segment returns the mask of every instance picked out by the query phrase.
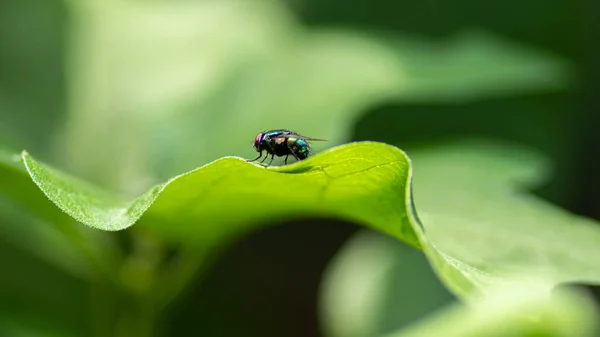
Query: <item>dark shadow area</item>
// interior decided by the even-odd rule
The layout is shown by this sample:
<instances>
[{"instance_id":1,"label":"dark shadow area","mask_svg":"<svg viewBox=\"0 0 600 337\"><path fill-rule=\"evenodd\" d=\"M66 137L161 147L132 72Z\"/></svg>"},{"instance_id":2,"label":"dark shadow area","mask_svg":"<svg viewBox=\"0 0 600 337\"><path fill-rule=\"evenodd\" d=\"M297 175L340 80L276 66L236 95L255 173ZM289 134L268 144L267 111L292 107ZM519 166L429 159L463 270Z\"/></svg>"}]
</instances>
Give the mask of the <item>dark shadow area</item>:
<instances>
[{"instance_id":1,"label":"dark shadow area","mask_svg":"<svg viewBox=\"0 0 600 337\"><path fill-rule=\"evenodd\" d=\"M572 288L586 293L593 299L596 304L600 306L600 285L588 284L584 283L572 282L567 283L563 283L555 287L555 290L560 290L566 288Z\"/></svg>"},{"instance_id":2,"label":"dark shadow area","mask_svg":"<svg viewBox=\"0 0 600 337\"><path fill-rule=\"evenodd\" d=\"M564 289L572 289L578 291L587 296L593 301L597 308L600 308L600 285L589 284L583 283L571 282L569 283L563 283L555 287L553 291L560 291ZM600 323L600 314L599 312L597 319Z\"/></svg>"},{"instance_id":3,"label":"dark shadow area","mask_svg":"<svg viewBox=\"0 0 600 337\"><path fill-rule=\"evenodd\" d=\"M318 288L322 273L328 262L340 247L357 228L345 222L330 220L308 220L291 222L284 225L274 226L244 238L224 254L206 274L202 281L193 285L183 300L169 314L165 336L185 335L190 331L196 331L197 335L214 336L255 336L259 337L278 336L320 336L316 314ZM196 327L189 326L192 322Z\"/></svg>"},{"instance_id":4,"label":"dark shadow area","mask_svg":"<svg viewBox=\"0 0 600 337\"><path fill-rule=\"evenodd\" d=\"M191 330L197 335L214 336L301 337L321 336L317 313L319 287L323 272L338 250L358 228L350 223L334 220L298 220L268 228L246 237L225 253L204 276L198 280L176 306L169 312L163 335L168 336L184 335ZM399 254L406 251L417 256L417 265L410 265L410 261L399 261L408 264L400 266L406 270L417 270L428 269L432 282L439 283L433 274L422 253L398 241ZM430 295L418 293L424 282L418 275L416 280L396 280L402 289L394 298L402 302L403 296L418 294L425 297ZM431 308L411 312L410 319L392 317L398 313L390 312L390 317L383 318L382 326L392 330L400 324L407 324L430 312ZM423 300L431 306L439 306L440 294L433 294L431 301ZM442 302L446 303L452 295L447 295Z\"/></svg>"},{"instance_id":5,"label":"dark shadow area","mask_svg":"<svg viewBox=\"0 0 600 337\"><path fill-rule=\"evenodd\" d=\"M295 168L288 169L287 167L286 169L282 171L278 171L278 173L291 174L297 174L306 173L312 171L317 171L320 169L317 167L315 167L311 165L306 165L308 166L304 166Z\"/></svg>"}]
</instances>

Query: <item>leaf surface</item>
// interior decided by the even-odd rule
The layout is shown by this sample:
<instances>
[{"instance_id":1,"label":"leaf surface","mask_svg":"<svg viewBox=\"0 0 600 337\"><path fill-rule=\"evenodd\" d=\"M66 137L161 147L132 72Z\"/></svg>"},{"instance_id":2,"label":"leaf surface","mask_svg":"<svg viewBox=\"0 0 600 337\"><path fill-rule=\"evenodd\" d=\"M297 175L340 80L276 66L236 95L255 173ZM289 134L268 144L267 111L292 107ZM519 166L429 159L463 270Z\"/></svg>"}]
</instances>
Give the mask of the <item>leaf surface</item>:
<instances>
[{"instance_id":1,"label":"leaf surface","mask_svg":"<svg viewBox=\"0 0 600 337\"><path fill-rule=\"evenodd\" d=\"M494 295L478 301L470 306L457 304L418 323L403 330L383 335L385 337L407 337L430 336L465 337L501 337L512 336L535 337L565 337L574 336L591 337L596 336L600 332L597 320L598 310L589 299L576 292L570 291L561 291L554 294L550 297L540 289L527 287L497 289Z\"/></svg>"},{"instance_id":2,"label":"leaf surface","mask_svg":"<svg viewBox=\"0 0 600 337\"><path fill-rule=\"evenodd\" d=\"M468 281L481 291L513 279L523 277L534 282L541 281L549 287L566 282L600 283L600 224L596 221L570 213L526 191L538 186L549 178L549 165L544 158L532 150L492 143L462 142L428 149L412 155L415 168L415 198L419 213L426 229L428 242L439 254L432 254L434 263L438 261L447 267L438 266L443 278L455 292L470 292L458 282L452 282L452 276L442 274L458 268Z\"/></svg>"},{"instance_id":3,"label":"leaf surface","mask_svg":"<svg viewBox=\"0 0 600 337\"><path fill-rule=\"evenodd\" d=\"M110 231L126 229L139 220L140 226L159 232L169 238L194 244L209 245L247 231L257 226L292 217L334 217L357 222L420 247L418 237L408 219L407 210L412 210L408 193L410 177L409 160L404 153L395 147L381 143L364 142L341 146L289 166L265 168L238 158L223 158L154 187L137 198L127 201L98 189L37 162L27 152L23 156L24 163L33 180L52 202L75 219L91 227Z\"/></svg>"},{"instance_id":4,"label":"leaf surface","mask_svg":"<svg viewBox=\"0 0 600 337\"><path fill-rule=\"evenodd\" d=\"M410 185L412 168L408 157L396 147L374 142L361 142L338 147L291 165L267 168L230 157L221 159L156 186L134 199L127 200L95 188L37 162L25 153L23 158L29 174L50 200L75 219L92 227L107 230L122 230L139 221L139 228L151 230L178 242L206 246L216 245L264 225L293 217L334 217L355 222L422 248L444 283L456 294L468 298L500 284L515 282L522 277L545 284L549 288L561 282L579 282L600 283L600 254L596 247L600 246L600 228L594 221L574 216L516 188L520 184L532 186L543 179L544 162L531 152L512 148L474 144L448 146L414 154L417 172L415 197L423 225L418 222L413 205Z\"/></svg>"},{"instance_id":5,"label":"leaf surface","mask_svg":"<svg viewBox=\"0 0 600 337\"><path fill-rule=\"evenodd\" d=\"M501 288L533 287L547 294L558 285L564 283L600 284L600 224L596 221L572 214L529 193L528 189L536 188L549 178L549 163L535 151L503 144L475 141L464 141L435 146L412 152L410 156L414 165L414 202L425 230L424 252L440 280L455 294L465 301L476 303L482 297ZM333 261L326 274L321 301L323 321L332 336L347 336L350 330L357 336L369 336L382 334L382 319L393 322L394 313L401 313L410 297L398 298L395 294L402 293L409 285L410 276L396 277L394 282L389 281L393 275L404 275L408 270L416 272L420 269L402 254L396 253L399 249L388 239L375 236L366 242L364 234L350 241ZM426 282L420 278L423 298L415 308L425 304L427 296L438 289L431 284L425 291ZM395 318L395 328L401 328L401 316ZM357 287L345 285L359 284L363 292L357 294Z\"/></svg>"}]
</instances>

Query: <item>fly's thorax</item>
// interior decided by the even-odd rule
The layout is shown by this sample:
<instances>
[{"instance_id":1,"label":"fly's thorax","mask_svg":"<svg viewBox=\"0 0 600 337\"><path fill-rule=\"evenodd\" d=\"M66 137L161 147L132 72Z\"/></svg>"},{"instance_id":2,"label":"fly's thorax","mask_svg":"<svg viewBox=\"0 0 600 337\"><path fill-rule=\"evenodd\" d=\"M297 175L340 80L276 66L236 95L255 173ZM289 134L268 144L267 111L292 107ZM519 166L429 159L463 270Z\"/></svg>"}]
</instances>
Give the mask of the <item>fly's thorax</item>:
<instances>
[{"instance_id":1,"label":"fly's thorax","mask_svg":"<svg viewBox=\"0 0 600 337\"><path fill-rule=\"evenodd\" d=\"M272 140L269 136L268 133L265 133L261 139L260 144L262 150L265 150L270 153L272 151L273 147Z\"/></svg>"},{"instance_id":2,"label":"fly's thorax","mask_svg":"<svg viewBox=\"0 0 600 337\"><path fill-rule=\"evenodd\" d=\"M271 141L272 142L278 139L286 139L286 135L291 134L292 132L288 130L270 130L272 131L265 132L264 135L264 141L267 142Z\"/></svg>"},{"instance_id":3,"label":"fly's thorax","mask_svg":"<svg viewBox=\"0 0 600 337\"><path fill-rule=\"evenodd\" d=\"M283 137L273 137L275 138L270 138L269 145L269 152L277 156L284 156L290 154L290 150L287 143L287 138Z\"/></svg>"}]
</instances>

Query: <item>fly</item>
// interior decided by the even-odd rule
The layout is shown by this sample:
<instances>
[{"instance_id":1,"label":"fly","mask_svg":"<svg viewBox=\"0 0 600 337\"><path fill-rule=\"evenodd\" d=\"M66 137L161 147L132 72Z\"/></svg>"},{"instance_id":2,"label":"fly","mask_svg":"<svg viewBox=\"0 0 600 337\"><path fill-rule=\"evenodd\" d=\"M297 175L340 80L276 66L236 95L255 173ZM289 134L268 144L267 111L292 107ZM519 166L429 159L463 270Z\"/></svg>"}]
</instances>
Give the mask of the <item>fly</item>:
<instances>
[{"instance_id":1,"label":"fly","mask_svg":"<svg viewBox=\"0 0 600 337\"><path fill-rule=\"evenodd\" d=\"M287 164L288 157L291 155L298 161L306 159L309 156L311 149L308 141L325 141L327 140L302 136L290 130L281 129L279 130L273 130L259 133L255 138L254 143L254 149L259 152L259 156L248 162L253 162L259 159L263 156L263 151L265 151L266 155L260 163L264 162L271 154L271 160L267 166L270 166L276 156L280 157L285 156L285 164Z\"/></svg>"}]
</instances>

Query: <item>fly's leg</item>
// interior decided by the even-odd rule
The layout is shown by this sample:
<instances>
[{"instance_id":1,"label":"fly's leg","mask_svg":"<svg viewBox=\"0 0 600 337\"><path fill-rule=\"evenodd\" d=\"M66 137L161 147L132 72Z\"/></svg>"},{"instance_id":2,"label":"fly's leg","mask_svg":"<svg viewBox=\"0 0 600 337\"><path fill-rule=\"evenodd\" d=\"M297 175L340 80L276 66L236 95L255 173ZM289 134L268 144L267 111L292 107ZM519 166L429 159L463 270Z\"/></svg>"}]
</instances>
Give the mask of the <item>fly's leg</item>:
<instances>
[{"instance_id":1,"label":"fly's leg","mask_svg":"<svg viewBox=\"0 0 600 337\"><path fill-rule=\"evenodd\" d=\"M247 160L247 162L253 162L261 158L262 156L262 151L260 151L259 156L256 158L252 160Z\"/></svg>"},{"instance_id":2,"label":"fly's leg","mask_svg":"<svg viewBox=\"0 0 600 337\"><path fill-rule=\"evenodd\" d=\"M272 163L274 159L274 154L272 154L271 159L268 165L266 166L271 166ZM266 160L266 157L265 158Z\"/></svg>"},{"instance_id":3,"label":"fly's leg","mask_svg":"<svg viewBox=\"0 0 600 337\"><path fill-rule=\"evenodd\" d=\"M261 162L262 164L268 157L268 153L263 159Z\"/></svg>"},{"instance_id":4,"label":"fly's leg","mask_svg":"<svg viewBox=\"0 0 600 337\"><path fill-rule=\"evenodd\" d=\"M284 162L286 165L287 163L287 162L289 154L287 155L286 156Z\"/></svg>"}]
</instances>

